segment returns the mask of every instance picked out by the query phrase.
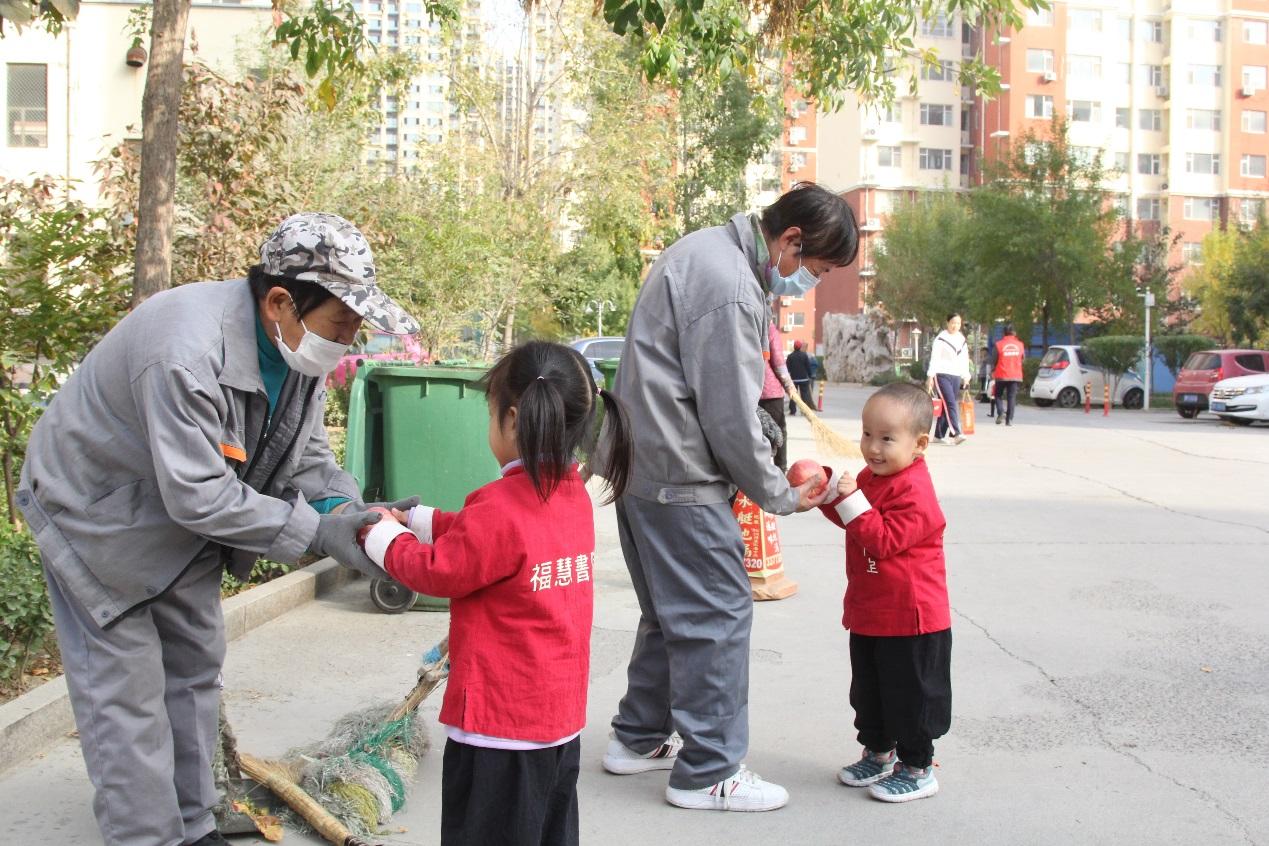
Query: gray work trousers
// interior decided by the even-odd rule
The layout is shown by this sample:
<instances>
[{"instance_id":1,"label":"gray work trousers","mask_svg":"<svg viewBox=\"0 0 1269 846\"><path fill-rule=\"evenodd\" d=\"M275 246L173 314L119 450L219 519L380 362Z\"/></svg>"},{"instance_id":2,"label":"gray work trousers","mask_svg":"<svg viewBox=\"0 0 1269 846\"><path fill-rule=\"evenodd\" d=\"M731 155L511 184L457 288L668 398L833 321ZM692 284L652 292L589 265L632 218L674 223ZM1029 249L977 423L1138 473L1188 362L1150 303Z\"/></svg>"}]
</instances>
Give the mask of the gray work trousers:
<instances>
[{"instance_id":1,"label":"gray work trousers","mask_svg":"<svg viewBox=\"0 0 1269 846\"><path fill-rule=\"evenodd\" d=\"M218 799L212 771L215 745L218 741L219 674L225 654L224 625L220 600L221 566L218 550L209 549L163 594L103 630L64 588L46 565L45 571L69 693L89 778L95 790L93 809L106 846L180 846L192 843L216 829L212 809Z\"/></svg>"},{"instance_id":2,"label":"gray work trousers","mask_svg":"<svg viewBox=\"0 0 1269 846\"><path fill-rule=\"evenodd\" d=\"M628 670L628 689L612 722L615 737L628 748L643 755L655 749L675 729L685 742L669 778L670 786L682 789L704 788L736 773L748 749L748 709L749 652L753 603L739 527L728 502L703 505L665 505L625 495L616 506L621 545L642 613Z\"/></svg>"}]
</instances>

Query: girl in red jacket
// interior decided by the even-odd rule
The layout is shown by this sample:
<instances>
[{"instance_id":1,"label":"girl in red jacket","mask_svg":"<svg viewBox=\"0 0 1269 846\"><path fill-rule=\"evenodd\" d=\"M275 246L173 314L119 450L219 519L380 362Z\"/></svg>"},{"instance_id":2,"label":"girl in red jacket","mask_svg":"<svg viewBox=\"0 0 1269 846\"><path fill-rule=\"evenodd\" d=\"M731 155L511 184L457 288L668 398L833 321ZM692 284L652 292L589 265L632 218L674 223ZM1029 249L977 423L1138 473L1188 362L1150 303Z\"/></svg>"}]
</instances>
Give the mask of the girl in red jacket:
<instances>
[{"instance_id":1,"label":"girl in red jacket","mask_svg":"<svg viewBox=\"0 0 1269 846\"><path fill-rule=\"evenodd\" d=\"M595 559L594 511L574 456L592 430L599 398L604 403L610 497L620 496L628 474L629 444L624 417L611 393L598 390L580 353L558 344L532 342L516 348L497 363L483 379L490 412L489 445L502 467L502 478L473 492L458 513L446 513L421 505L406 514L386 515L364 538L365 551L394 578L416 592L451 598L450 648L451 668L440 715L448 736L443 759L441 841L444 846L578 844L577 783L581 732L585 721Z\"/></svg>"},{"instance_id":2,"label":"girl in red jacket","mask_svg":"<svg viewBox=\"0 0 1269 846\"><path fill-rule=\"evenodd\" d=\"M869 788L873 797L886 802L904 802L932 795L939 789L932 770L933 741L948 731L951 713L950 659L951 633L943 547L944 521L923 456L933 415L928 395L916 385L893 384L876 391L864 405L861 449L867 466L856 479L844 474L832 479L840 496L821 510L846 531L847 577L843 624L850 632L851 681L850 700L863 753L860 761L842 768L838 777L844 785Z\"/></svg>"}]
</instances>

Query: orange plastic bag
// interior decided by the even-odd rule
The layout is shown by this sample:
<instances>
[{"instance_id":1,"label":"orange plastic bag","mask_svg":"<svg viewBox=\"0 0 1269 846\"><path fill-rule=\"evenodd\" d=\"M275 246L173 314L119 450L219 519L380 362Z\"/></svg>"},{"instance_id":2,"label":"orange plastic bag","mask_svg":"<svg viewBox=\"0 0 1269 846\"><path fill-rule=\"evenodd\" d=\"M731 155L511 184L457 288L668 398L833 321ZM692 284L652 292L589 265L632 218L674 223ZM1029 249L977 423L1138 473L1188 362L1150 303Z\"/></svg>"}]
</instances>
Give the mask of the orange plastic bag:
<instances>
[{"instance_id":1,"label":"orange plastic bag","mask_svg":"<svg viewBox=\"0 0 1269 846\"><path fill-rule=\"evenodd\" d=\"M974 434L975 430L975 403L967 392L963 392L959 405L962 434L969 435Z\"/></svg>"}]
</instances>

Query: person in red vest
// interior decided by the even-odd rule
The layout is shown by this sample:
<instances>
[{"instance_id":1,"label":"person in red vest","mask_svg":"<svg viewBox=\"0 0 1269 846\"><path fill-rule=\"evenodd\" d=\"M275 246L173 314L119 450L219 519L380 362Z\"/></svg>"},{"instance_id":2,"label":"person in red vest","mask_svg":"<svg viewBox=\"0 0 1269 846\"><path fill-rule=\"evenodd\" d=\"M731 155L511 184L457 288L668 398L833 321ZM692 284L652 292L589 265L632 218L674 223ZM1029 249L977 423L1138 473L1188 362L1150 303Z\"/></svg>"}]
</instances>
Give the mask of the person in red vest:
<instances>
[{"instance_id":1,"label":"person in red vest","mask_svg":"<svg viewBox=\"0 0 1269 846\"><path fill-rule=\"evenodd\" d=\"M448 736L442 763L441 846L576 846L580 840L576 784L580 766L579 736L585 722L596 559L593 506L574 456L590 434L602 398L607 457L603 476L614 498L624 491L629 473L629 421L609 391L596 389L588 365L578 352L562 345L535 341L510 351L483 379L490 411L489 444L502 469L501 478L471 493L460 511L448 514L421 504L407 513L386 514L362 540L368 556L409 589L451 599L450 639L451 669L439 718Z\"/></svg>"},{"instance_id":2,"label":"person in red vest","mask_svg":"<svg viewBox=\"0 0 1269 846\"><path fill-rule=\"evenodd\" d=\"M994 397L996 401L996 423L1011 426L1014 417L1017 394L1023 379L1023 361L1026 355L1026 346L1016 335L1012 323L1006 323L1003 328L1003 336L995 345L995 364L992 377L995 381Z\"/></svg>"}]
</instances>

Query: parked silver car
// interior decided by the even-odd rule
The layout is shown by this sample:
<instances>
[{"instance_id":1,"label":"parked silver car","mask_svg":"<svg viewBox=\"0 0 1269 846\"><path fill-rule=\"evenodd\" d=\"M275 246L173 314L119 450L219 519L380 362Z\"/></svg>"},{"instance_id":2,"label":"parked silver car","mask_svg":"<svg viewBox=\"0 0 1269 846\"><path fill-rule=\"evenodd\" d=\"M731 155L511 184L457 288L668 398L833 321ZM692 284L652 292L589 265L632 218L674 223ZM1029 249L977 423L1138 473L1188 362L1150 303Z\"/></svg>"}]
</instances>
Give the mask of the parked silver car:
<instances>
[{"instance_id":1,"label":"parked silver car","mask_svg":"<svg viewBox=\"0 0 1269 846\"><path fill-rule=\"evenodd\" d=\"M1030 390L1030 395L1037 406L1047 407L1055 404L1063 408L1075 408L1083 404L1086 383L1090 385L1092 405L1102 404L1106 375L1086 347L1071 345L1051 345L1041 360L1039 370ZM1130 371L1120 376L1111 403L1130 409L1142 408L1144 403L1144 382L1134 373Z\"/></svg>"}]
</instances>

